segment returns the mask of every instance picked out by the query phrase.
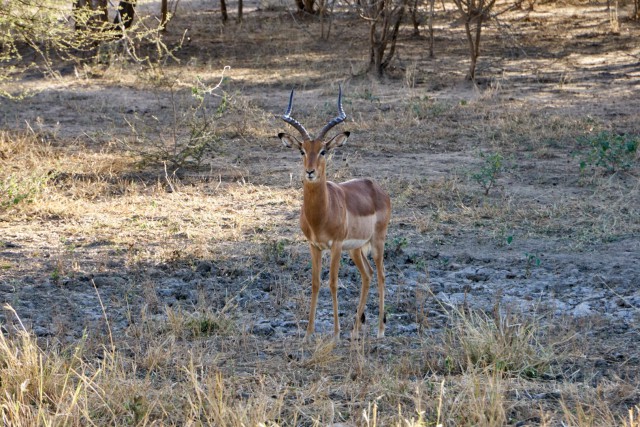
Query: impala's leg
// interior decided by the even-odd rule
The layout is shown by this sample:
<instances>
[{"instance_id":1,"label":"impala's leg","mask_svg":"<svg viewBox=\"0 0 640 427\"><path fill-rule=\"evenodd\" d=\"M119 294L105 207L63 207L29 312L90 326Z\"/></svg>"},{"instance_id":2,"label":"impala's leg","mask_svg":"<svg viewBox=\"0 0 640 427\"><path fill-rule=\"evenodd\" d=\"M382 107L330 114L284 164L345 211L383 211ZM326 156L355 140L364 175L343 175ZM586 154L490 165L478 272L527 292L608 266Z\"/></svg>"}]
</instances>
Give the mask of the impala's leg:
<instances>
[{"instance_id":1,"label":"impala's leg","mask_svg":"<svg viewBox=\"0 0 640 427\"><path fill-rule=\"evenodd\" d=\"M372 255L376 266L377 274L377 281L379 300L379 317L378 338L384 337L386 318L384 303L385 297L385 273L383 260L384 256L384 244L385 236L383 233L382 236L377 236L372 243Z\"/></svg>"},{"instance_id":2,"label":"impala's leg","mask_svg":"<svg viewBox=\"0 0 640 427\"><path fill-rule=\"evenodd\" d=\"M362 284L360 298L356 313L356 317L352 334L352 339L356 339L359 335L361 323L364 323L364 311L368 294L373 271L361 247L350 251L350 256L356 266L360 272L362 279Z\"/></svg>"},{"instance_id":3,"label":"impala's leg","mask_svg":"<svg viewBox=\"0 0 640 427\"><path fill-rule=\"evenodd\" d=\"M331 249L331 253L330 276L329 285L332 297L334 320L334 338L338 341L340 338L340 327L338 315L338 302L337 298L338 282L338 276L340 264L342 248L341 242L333 242Z\"/></svg>"},{"instance_id":4,"label":"impala's leg","mask_svg":"<svg viewBox=\"0 0 640 427\"><path fill-rule=\"evenodd\" d=\"M318 295L321 283L320 276L321 278L322 251L313 245L310 245L310 249L312 265L312 290L308 325L305 337L305 341L307 341L315 331L315 325L314 327Z\"/></svg>"}]
</instances>

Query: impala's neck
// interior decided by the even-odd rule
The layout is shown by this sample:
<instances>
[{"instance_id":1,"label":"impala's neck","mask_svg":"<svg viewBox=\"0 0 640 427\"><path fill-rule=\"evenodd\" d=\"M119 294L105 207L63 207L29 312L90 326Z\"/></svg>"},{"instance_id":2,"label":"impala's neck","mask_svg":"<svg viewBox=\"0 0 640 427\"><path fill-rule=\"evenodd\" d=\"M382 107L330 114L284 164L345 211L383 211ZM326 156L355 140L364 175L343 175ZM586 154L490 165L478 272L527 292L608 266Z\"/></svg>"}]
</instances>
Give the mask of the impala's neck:
<instances>
[{"instance_id":1,"label":"impala's neck","mask_svg":"<svg viewBox=\"0 0 640 427\"><path fill-rule=\"evenodd\" d=\"M303 208L306 219L312 227L323 224L327 220L328 216L327 213L329 209L329 198L326 177L319 177L313 182L305 180L303 186Z\"/></svg>"}]
</instances>

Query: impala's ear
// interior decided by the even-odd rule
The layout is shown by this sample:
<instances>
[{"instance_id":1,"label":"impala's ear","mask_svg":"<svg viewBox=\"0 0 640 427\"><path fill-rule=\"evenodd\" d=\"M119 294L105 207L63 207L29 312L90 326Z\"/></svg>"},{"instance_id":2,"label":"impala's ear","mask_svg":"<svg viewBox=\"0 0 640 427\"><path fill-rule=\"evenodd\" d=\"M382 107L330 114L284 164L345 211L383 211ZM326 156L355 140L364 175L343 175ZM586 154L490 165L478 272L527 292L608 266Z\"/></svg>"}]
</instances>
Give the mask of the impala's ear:
<instances>
[{"instance_id":1,"label":"impala's ear","mask_svg":"<svg viewBox=\"0 0 640 427\"><path fill-rule=\"evenodd\" d=\"M299 149L301 149L302 145L303 144L294 137L286 133L279 133L278 136L286 147L290 148L294 148L295 147Z\"/></svg>"},{"instance_id":2,"label":"impala's ear","mask_svg":"<svg viewBox=\"0 0 640 427\"><path fill-rule=\"evenodd\" d=\"M327 142L325 144L326 149L328 150L332 149L336 147L340 147L345 144L350 134L351 133L347 131L347 132L342 133L335 136Z\"/></svg>"}]
</instances>

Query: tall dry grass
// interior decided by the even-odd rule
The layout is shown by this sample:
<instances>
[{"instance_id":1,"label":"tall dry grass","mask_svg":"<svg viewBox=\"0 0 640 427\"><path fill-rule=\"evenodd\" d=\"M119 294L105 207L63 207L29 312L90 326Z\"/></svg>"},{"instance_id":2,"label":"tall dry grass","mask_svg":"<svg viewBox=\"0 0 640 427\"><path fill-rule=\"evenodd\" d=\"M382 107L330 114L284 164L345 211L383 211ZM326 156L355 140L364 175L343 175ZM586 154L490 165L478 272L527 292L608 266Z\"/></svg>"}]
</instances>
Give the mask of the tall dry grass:
<instances>
[{"instance_id":1,"label":"tall dry grass","mask_svg":"<svg viewBox=\"0 0 640 427\"><path fill-rule=\"evenodd\" d=\"M114 336L97 345L89 334L68 346L40 342L25 329L10 306L4 308L16 318L15 326L4 326L0 335L0 411L4 424L21 426L42 425L222 425L226 426L271 425L301 425L438 426L499 426L530 418L540 425L565 425L580 426L607 425L637 427L638 407L621 416L611 409L609 396L620 391L620 384L608 383L594 389L554 379L549 365L560 366L567 357L561 343L553 342L541 324L515 315L500 321L462 307L448 310L452 336L439 342L431 338L408 340L391 339L384 343L366 340L340 344L319 338L311 348L303 349L293 339L281 344L261 342L239 330L231 334L217 327L194 330L193 313L170 311L133 328L124 336ZM224 309L203 317L208 322L226 316Z\"/></svg>"},{"instance_id":2,"label":"tall dry grass","mask_svg":"<svg viewBox=\"0 0 640 427\"><path fill-rule=\"evenodd\" d=\"M637 387L620 380L593 387L563 378L565 362L575 356L567 344L572 338L570 329L556 335L537 319L518 313L504 313L499 306L490 315L464 306L441 308L447 329L441 334L425 334L415 338L337 344L320 339L310 348L303 348L294 336L278 343L252 335L246 326L251 315L232 303L218 310L204 305L189 308L159 307L152 280L144 285L147 305L134 314L138 321L109 338L90 330L82 339L63 344L54 339L37 339L21 323L10 307L4 308L13 320L2 325L0 343L0 409L5 425L215 425L297 425L498 426L530 419L541 425L611 425L637 427L638 408L620 414L624 399L637 393ZM25 176L20 187L31 196L6 206L2 215L6 223L19 218L47 218L56 213L58 233L82 233L132 249L123 252L129 266L151 261L193 266L192 260L211 257L248 269L247 254L275 265L299 264L303 262L293 247L303 244L283 237L294 235L296 226L290 214L300 199L295 189L250 184L186 183L175 177L173 192L169 191L162 173L151 184L132 181L125 176L133 163L124 155L109 154L92 163L99 155L58 144L33 134L2 134L2 182ZM446 234L446 227L472 228L477 222L526 221L542 231L547 223L569 214L559 206L531 210L513 203L484 203L466 181L453 178L440 181L387 181L396 198L397 215L425 231ZM280 299L297 301L300 308L306 306L306 296L284 289L284 283L277 291ZM416 213L428 202L436 216L428 220ZM29 176L52 176L33 188ZM61 265L76 255L61 250ZM69 261L66 275L76 268Z\"/></svg>"},{"instance_id":3,"label":"tall dry grass","mask_svg":"<svg viewBox=\"0 0 640 427\"><path fill-rule=\"evenodd\" d=\"M223 288L189 306L162 306L152 277L145 277L125 291L142 293L142 306L129 308L132 323L105 336L103 331L87 330L83 338L62 342L63 336L35 337L9 306L0 329L0 415L6 425L184 425L497 426L506 425L639 426L638 385L619 377L590 383L590 343L572 329L587 326L498 309L489 314L463 306L441 306L439 321L445 326L429 325L425 294L410 303L423 327L417 336L335 343L321 338L305 348L295 336L268 338L251 333L257 306L240 306ZM23 253L39 259L44 248L54 248L58 277L117 268L139 273L146 265L193 269L200 260L216 260L226 280L238 272L248 284L263 272L273 281L274 311L287 304L296 319L305 319L308 299L302 274L308 258L295 218L301 197L296 181L297 159L270 139L282 124L272 117L281 111L290 86L301 88L296 109L314 125L335 113L335 87L354 60L338 46L335 62L311 52L302 28L289 26L266 40L258 26L290 24L280 18L261 22L251 21L232 29L215 28L223 41L216 47L246 62L233 67L233 79L250 94L227 93L229 117L224 117L215 136L221 139L210 170L182 175L162 170L159 158L146 158L151 171L139 168L148 146L135 146L138 158L120 150L132 135L114 135L101 147L37 128L20 132L0 131L0 228L15 236L32 235L36 243L24 243ZM551 238L577 248L638 232L638 184L597 176L579 182L571 170L573 140L588 130L607 126L589 116L519 101L504 102L498 89L482 98L463 91L450 99L431 98L420 89L394 88L354 76L347 83L348 127L355 132L347 150L331 160L337 181L363 175L377 176L393 196L394 220L391 231L419 248L451 241L462 247L471 239L491 239L503 246L506 238ZM170 99L170 87L189 99L192 77L200 73L213 82L219 79L219 64L197 67L195 59L176 70L144 79L131 72L126 84L145 86L152 104ZM516 173L503 175L489 198L469 178L485 149L512 156ZM149 117L128 129L147 133L145 143L173 132L171 122ZM553 159L554 178L560 178L560 195L550 199L548 176L533 167ZM3 277L16 286L26 273L17 263L0 260ZM73 241L101 242L96 252L73 250ZM200 15L201 34L212 33L209 15ZM269 53L247 50L246 46L269 46ZM293 69L291 58L305 63L305 69ZM43 276L52 274L44 267L37 267ZM219 308L218 299L231 302ZM319 104L318 96L332 99Z\"/></svg>"}]
</instances>

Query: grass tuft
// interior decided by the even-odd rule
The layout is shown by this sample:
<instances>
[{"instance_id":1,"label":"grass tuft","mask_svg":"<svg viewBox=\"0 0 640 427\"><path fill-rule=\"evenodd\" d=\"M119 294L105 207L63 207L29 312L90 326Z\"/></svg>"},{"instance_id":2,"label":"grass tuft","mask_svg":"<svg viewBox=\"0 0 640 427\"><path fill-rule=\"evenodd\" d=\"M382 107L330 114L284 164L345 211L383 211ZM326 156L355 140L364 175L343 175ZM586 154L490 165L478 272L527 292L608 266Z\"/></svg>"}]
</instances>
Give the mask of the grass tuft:
<instances>
[{"instance_id":1,"label":"grass tuft","mask_svg":"<svg viewBox=\"0 0 640 427\"><path fill-rule=\"evenodd\" d=\"M531 379L546 377L549 373L552 363L559 360L560 355L556 354L552 346L543 344L546 333L543 326L537 320L511 314L504 315L499 313L498 307L492 315L470 308L449 307L448 312L452 325L445 341L449 356L447 362L449 369L460 372L480 370L492 374L510 377L514 376Z\"/></svg>"}]
</instances>

